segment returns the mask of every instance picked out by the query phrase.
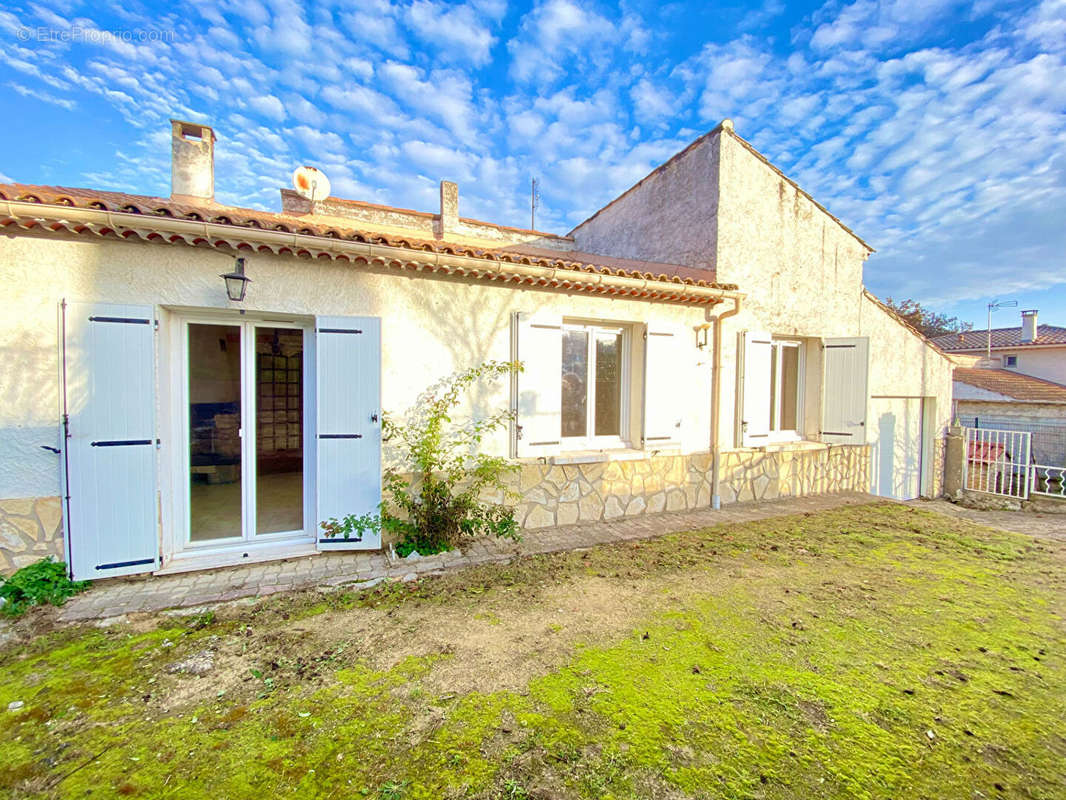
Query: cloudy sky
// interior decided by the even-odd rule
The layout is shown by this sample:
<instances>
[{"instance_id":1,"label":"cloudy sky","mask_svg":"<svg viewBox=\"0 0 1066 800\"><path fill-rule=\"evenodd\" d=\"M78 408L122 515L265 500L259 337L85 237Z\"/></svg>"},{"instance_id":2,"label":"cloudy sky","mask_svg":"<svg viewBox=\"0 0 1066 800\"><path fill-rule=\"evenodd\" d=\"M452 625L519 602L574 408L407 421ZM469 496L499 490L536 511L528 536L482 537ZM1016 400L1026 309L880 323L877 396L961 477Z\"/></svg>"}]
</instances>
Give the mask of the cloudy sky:
<instances>
[{"instance_id":1,"label":"cloudy sky","mask_svg":"<svg viewBox=\"0 0 1066 800\"><path fill-rule=\"evenodd\" d=\"M1027 2L924 0L738 4L537 0L532 3L354 0L300 4L286 0L179 0L163 3L64 0L14 1L0 15L5 57L0 65L0 179L169 194L169 117L209 122L218 132L216 188L222 202L275 210L295 165L310 164L325 170L339 196L433 211L439 178L458 180L463 215L526 227L531 174L541 180L540 228L564 233L722 118L879 251L867 264L866 284L880 296L910 297L983 326L989 298L1008 298L1041 310L1041 321L1066 325L1066 0ZM993 324L1016 325L1016 309L999 311Z\"/></svg>"}]
</instances>

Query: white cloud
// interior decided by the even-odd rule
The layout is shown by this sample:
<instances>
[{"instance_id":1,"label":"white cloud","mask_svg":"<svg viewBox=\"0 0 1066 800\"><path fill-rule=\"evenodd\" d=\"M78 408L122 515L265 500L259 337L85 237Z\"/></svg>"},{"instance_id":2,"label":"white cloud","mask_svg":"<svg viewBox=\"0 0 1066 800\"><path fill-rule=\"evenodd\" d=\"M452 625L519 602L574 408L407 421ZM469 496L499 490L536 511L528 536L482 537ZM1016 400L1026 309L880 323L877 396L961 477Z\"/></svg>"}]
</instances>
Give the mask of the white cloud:
<instances>
[{"instance_id":1,"label":"white cloud","mask_svg":"<svg viewBox=\"0 0 1066 800\"><path fill-rule=\"evenodd\" d=\"M340 14L340 19L348 33L356 39L397 58L406 59L409 54L409 50L396 19L397 9L384 0L370 0L360 3L360 8L354 12Z\"/></svg>"},{"instance_id":2,"label":"white cloud","mask_svg":"<svg viewBox=\"0 0 1066 800\"><path fill-rule=\"evenodd\" d=\"M672 124L677 112L675 100L669 91L654 84L646 78L641 78L630 91L634 115L640 121L660 126L668 126Z\"/></svg>"},{"instance_id":3,"label":"white cloud","mask_svg":"<svg viewBox=\"0 0 1066 800\"><path fill-rule=\"evenodd\" d=\"M453 5L424 0L417 0L406 10L406 20L411 29L428 45L434 47L449 61L483 66L491 60L491 50L496 41L488 25L481 17L477 9L471 5Z\"/></svg>"},{"instance_id":4,"label":"white cloud","mask_svg":"<svg viewBox=\"0 0 1066 800\"><path fill-rule=\"evenodd\" d=\"M477 113L473 103L473 91L471 82L464 74L451 70L437 70L425 77L417 67L388 61L379 71L380 78L411 111L413 115L424 115L442 122L448 130L472 144L478 136L476 121Z\"/></svg>"},{"instance_id":5,"label":"white cloud","mask_svg":"<svg viewBox=\"0 0 1066 800\"><path fill-rule=\"evenodd\" d=\"M510 71L512 78L521 83L550 83L577 64L598 61L602 63L619 36L614 24L602 16L569 0L541 0L523 19L517 35L506 44L512 59Z\"/></svg>"},{"instance_id":6,"label":"white cloud","mask_svg":"<svg viewBox=\"0 0 1066 800\"><path fill-rule=\"evenodd\" d=\"M283 104L275 95L262 95L248 99L248 105L260 114L274 121L278 122L283 121L286 117L286 112Z\"/></svg>"},{"instance_id":7,"label":"white cloud","mask_svg":"<svg viewBox=\"0 0 1066 800\"><path fill-rule=\"evenodd\" d=\"M6 84L17 93L25 97L30 97L46 103L60 107L69 110L73 110L77 105L76 101L68 98L61 98L46 92L32 89L21 84L13 82Z\"/></svg>"}]
</instances>

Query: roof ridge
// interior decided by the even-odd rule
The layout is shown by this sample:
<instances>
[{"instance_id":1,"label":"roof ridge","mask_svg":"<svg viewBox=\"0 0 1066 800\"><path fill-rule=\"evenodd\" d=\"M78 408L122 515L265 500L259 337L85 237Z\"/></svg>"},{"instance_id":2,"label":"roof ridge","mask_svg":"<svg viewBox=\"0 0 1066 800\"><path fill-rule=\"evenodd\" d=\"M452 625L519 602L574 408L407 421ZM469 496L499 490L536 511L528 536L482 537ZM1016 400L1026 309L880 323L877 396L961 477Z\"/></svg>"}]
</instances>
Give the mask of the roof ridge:
<instances>
[{"instance_id":1,"label":"roof ridge","mask_svg":"<svg viewBox=\"0 0 1066 800\"><path fill-rule=\"evenodd\" d=\"M572 238L577 229L594 219L601 213L641 186L646 181L666 168L715 134L727 133L737 140L748 151L755 156L835 222L847 233L855 239L872 254L876 250L783 171L749 142L737 134L729 120L723 120L714 128L698 137L668 159L654 168L649 173L570 230L565 236Z\"/></svg>"}]
</instances>

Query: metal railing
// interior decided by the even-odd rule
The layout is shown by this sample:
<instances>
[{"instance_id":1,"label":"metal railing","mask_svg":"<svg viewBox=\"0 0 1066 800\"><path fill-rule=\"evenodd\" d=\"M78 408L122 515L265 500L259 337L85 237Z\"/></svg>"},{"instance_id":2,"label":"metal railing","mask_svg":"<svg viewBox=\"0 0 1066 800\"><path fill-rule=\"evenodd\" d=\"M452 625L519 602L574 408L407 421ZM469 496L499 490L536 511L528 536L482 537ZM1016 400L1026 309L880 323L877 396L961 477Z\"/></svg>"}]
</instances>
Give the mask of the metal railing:
<instances>
[{"instance_id":1,"label":"metal railing","mask_svg":"<svg viewBox=\"0 0 1066 800\"><path fill-rule=\"evenodd\" d=\"M963 417L960 421L963 426L980 429L991 429L1005 431L1027 431L1032 434L1030 452L1032 461L1040 464L1066 466L1066 420L1055 420L1047 419L1039 420L1023 417L990 416L976 416Z\"/></svg>"},{"instance_id":2,"label":"metal railing","mask_svg":"<svg viewBox=\"0 0 1066 800\"><path fill-rule=\"evenodd\" d=\"M1033 452L1033 434L1027 431L964 427L963 487L969 490L1025 500L1032 494L1066 499L1066 467L1036 462L1041 455Z\"/></svg>"},{"instance_id":3,"label":"metal railing","mask_svg":"<svg viewBox=\"0 0 1066 800\"><path fill-rule=\"evenodd\" d=\"M966 427L964 433L963 487L969 490L1020 499L1028 499L1030 484L1029 469L1030 465L1031 435L1028 431L1016 431Z\"/></svg>"},{"instance_id":4,"label":"metal railing","mask_svg":"<svg viewBox=\"0 0 1066 800\"><path fill-rule=\"evenodd\" d=\"M1033 463L1030 467L1030 491L1035 494L1066 499L1066 467L1058 467Z\"/></svg>"}]
</instances>

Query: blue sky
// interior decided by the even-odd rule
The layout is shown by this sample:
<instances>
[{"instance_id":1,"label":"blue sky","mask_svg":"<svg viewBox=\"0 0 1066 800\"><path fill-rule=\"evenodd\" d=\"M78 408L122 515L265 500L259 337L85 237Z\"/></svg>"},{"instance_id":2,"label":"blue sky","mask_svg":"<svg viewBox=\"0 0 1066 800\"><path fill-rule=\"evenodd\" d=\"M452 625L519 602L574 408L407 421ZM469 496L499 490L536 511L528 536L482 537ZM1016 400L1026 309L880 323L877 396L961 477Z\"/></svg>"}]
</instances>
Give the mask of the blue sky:
<instances>
[{"instance_id":1,"label":"blue sky","mask_svg":"<svg viewBox=\"0 0 1066 800\"><path fill-rule=\"evenodd\" d=\"M310 164L325 170L339 196L433 211L439 178L459 181L462 215L528 226L529 176L539 176L542 200L537 227L564 233L722 118L878 250L866 266L866 284L880 296L910 297L983 326L989 297L1017 299L1022 308L1040 308L1041 321L1066 325L1066 0L1027 2L925 0L736 4L631 2L614 5L569 0L437 2L241 0L168 2L45 0L10 4L0 14L5 59L0 64L0 179L169 194L169 117L209 122L218 132L216 192L222 202L276 210L294 166ZM1017 325L1017 309L998 311L994 325Z\"/></svg>"}]
</instances>

